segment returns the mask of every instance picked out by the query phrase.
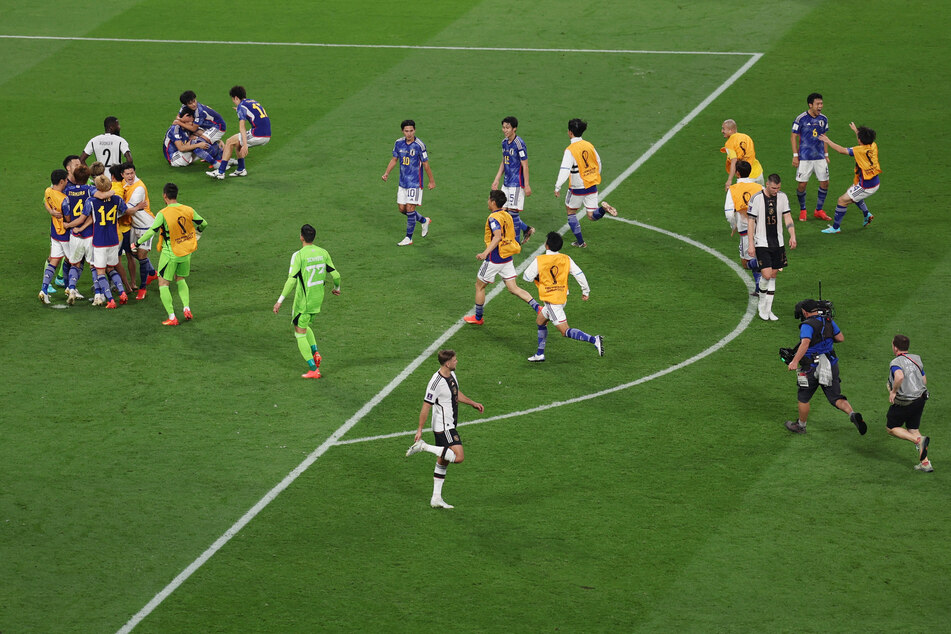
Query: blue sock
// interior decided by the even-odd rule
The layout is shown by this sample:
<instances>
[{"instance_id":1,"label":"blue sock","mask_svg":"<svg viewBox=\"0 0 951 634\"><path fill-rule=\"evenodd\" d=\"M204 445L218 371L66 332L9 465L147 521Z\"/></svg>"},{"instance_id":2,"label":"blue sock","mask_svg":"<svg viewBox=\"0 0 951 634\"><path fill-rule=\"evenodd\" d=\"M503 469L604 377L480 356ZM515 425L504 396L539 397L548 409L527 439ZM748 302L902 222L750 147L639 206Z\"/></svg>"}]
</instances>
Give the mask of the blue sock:
<instances>
[{"instance_id":1,"label":"blue sock","mask_svg":"<svg viewBox=\"0 0 951 634\"><path fill-rule=\"evenodd\" d=\"M870 212L864 200L863 200L856 203L857 207L862 211L864 216L866 216L870 215Z\"/></svg>"},{"instance_id":2,"label":"blue sock","mask_svg":"<svg viewBox=\"0 0 951 634\"><path fill-rule=\"evenodd\" d=\"M519 242L521 241L520 233L521 234L523 224L520 219L520 214L518 211L508 210L508 212L513 219L513 223L516 235L516 241Z\"/></svg>"},{"instance_id":3,"label":"blue sock","mask_svg":"<svg viewBox=\"0 0 951 634\"><path fill-rule=\"evenodd\" d=\"M74 290L76 289L76 285L80 276L81 270L81 265L79 266L70 266L67 277L67 288Z\"/></svg>"},{"instance_id":4,"label":"blue sock","mask_svg":"<svg viewBox=\"0 0 951 634\"><path fill-rule=\"evenodd\" d=\"M797 189L797 196L800 206L800 211L806 211L806 191L799 192Z\"/></svg>"},{"instance_id":5,"label":"blue sock","mask_svg":"<svg viewBox=\"0 0 951 634\"><path fill-rule=\"evenodd\" d=\"M603 206L599 206L598 209L593 212L592 220L596 221L601 219L607 213Z\"/></svg>"},{"instance_id":6,"label":"blue sock","mask_svg":"<svg viewBox=\"0 0 951 634\"><path fill-rule=\"evenodd\" d=\"M406 214L407 219L406 238L412 239L415 228L417 221L417 215L414 211Z\"/></svg>"},{"instance_id":7,"label":"blue sock","mask_svg":"<svg viewBox=\"0 0 951 634\"><path fill-rule=\"evenodd\" d=\"M99 287L98 292L104 295L108 301L113 301L113 297L111 291L110 285L104 273L100 273L96 271L96 278Z\"/></svg>"},{"instance_id":8,"label":"blue sock","mask_svg":"<svg viewBox=\"0 0 951 634\"><path fill-rule=\"evenodd\" d=\"M540 312L541 308L541 306L538 301L536 301L533 297L528 303L533 309L536 313L536 314Z\"/></svg>"},{"instance_id":9,"label":"blue sock","mask_svg":"<svg viewBox=\"0 0 951 634\"><path fill-rule=\"evenodd\" d=\"M223 175L226 171L228 167L228 161L223 160L219 162L218 167L218 172Z\"/></svg>"},{"instance_id":10,"label":"blue sock","mask_svg":"<svg viewBox=\"0 0 951 634\"><path fill-rule=\"evenodd\" d=\"M824 189L820 187L818 190L817 205L816 210L822 210L828 192L828 188Z\"/></svg>"},{"instance_id":11,"label":"blue sock","mask_svg":"<svg viewBox=\"0 0 951 634\"><path fill-rule=\"evenodd\" d=\"M237 170L241 171L245 169L245 159L241 158L237 158Z\"/></svg>"},{"instance_id":12,"label":"blue sock","mask_svg":"<svg viewBox=\"0 0 951 634\"><path fill-rule=\"evenodd\" d=\"M201 148L196 148L193 150L193 154L202 160L210 164L214 168L217 162L215 158L206 150Z\"/></svg>"},{"instance_id":13,"label":"blue sock","mask_svg":"<svg viewBox=\"0 0 951 634\"><path fill-rule=\"evenodd\" d=\"M747 261L747 265L749 269L753 272L757 272L760 270L758 262L756 258L752 258Z\"/></svg>"},{"instance_id":14,"label":"blue sock","mask_svg":"<svg viewBox=\"0 0 951 634\"><path fill-rule=\"evenodd\" d=\"M762 277L761 273L757 272L753 272L753 277L755 284L756 290L759 291L760 289L759 283Z\"/></svg>"},{"instance_id":15,"label":"blue sock","mask_svg":"<svg viewBox=\"0 0 951 634\"><path fill-rule=\"evenodd\" d=\"M413 212L415 213L417 222L421 224L425 224L427 221L425 217L418 212Z\"/></svg>"},{"instance_id":16,"label":"blue sock","mask_svg":"<svg viewBox=\"0 0 951 634\"><path fill-rule=\"evenodd\" d=\"M577 214L568 214L568 224L578 243L579 244L584 244L584 240L581 232L580 223L576 215Z\"/></svg>"},{"instance_id":17,"label":"blue sock","mask_svg":"<svg viewBox=\"0 0 951 634\"><path fill-rule=\"evenodd\" d=\"M588 334L578 329L574 328L569 328L565 334L566 337L591 343L594 343L595 339L594 336Z\"/></svg>"},{"instance_id":18,"label":"blue sock","mask_svg":"<svg viewBox=\"0 0 951 634\"><path fill-rule=\"evenodd\" d=\"M538 325L538 346L536 354L540 355L544 354L545 346L546 348L548 330L546 325Z\"/></svg>"},{"instance_id":19,"label":"blue sock","mask_svg":"<svg viewBox=\"0 0 951 634\"><path fill-rule=\"evenodd\" d=\"M139 260L139 268L140 284L140 288L144 289L147 285L147 280L149 273L149 267L148 263L149 261L146 257L146 259Z\"/></svg>"},{"instance_id":20,"label":"blue sock","mask_svg":"<svg viewBox=\"0 0 951 634\"><path fill-rule=\"evenodd\" d=\"M837 229L840 227L842 220L846 214L847 208L838 204L835 209L833 227Z\"/></svg>"},{"instance_id":21,"label":"blue sock","mask_svg":"<svg viewBox=\"0 0 951 634\"><path fill-rule=\"evenodd\" d=\"M483 319L484 304L475 304L475 318L478 319Z\"/></svg>"},{"instance_id":22,"label":"blue sock","mask_svg":"<svg viewBox=\"0 0 951 634\"><path fill-rule=\"evenodd\" d=\"M56 267L48 262L44 271L42 286L42 292L47 293L50 284L55 276Z\"/></svg>"},{"instance_id":23,"label":"blue sock","mask_svg":"<svg viewBox=\"0 0 951 634\"><path fill-rule=\"evenodd\" d=\"M126 292L119 273L115 270L109 271L109 276L112 282L116 287L120 293L120 294Z\"/></svg>"},{"instance_id":24,"label":"blue sock","mask_svg":"<svg viewBox=\"0 0 951 634\"><path fill-rule=\"evenodd\" d=\"M64 257L62 270L61 275L62 279L68 279L70 270L72 265Z\"/></svg>"}]
</instances>

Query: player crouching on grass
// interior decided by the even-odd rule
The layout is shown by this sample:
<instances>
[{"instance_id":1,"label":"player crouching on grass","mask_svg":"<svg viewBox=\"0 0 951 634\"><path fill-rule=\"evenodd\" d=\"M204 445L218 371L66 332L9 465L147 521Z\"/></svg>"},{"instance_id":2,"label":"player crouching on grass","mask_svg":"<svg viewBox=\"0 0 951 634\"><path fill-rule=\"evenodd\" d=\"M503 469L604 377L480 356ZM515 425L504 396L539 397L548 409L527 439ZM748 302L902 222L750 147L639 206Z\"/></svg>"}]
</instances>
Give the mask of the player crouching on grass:
<instances>
[{"instance_id":1,"label":"player crouching on grass","mask_svg":"<svg viewBox=\"0 0 951 634\"><path fill-rule=\"evenodd\" d=\"M419 421L414 443L406 452L407 457L424 451L437 456L434 474L434 485L430 504L434 508L450 509L455 508L442 499L442 488L449 463L461 463L464 459L463 445L457 430L458 402L470 405L481 413L485 410L483 405L468 398L460 391L454 370L458 364L454 350L440 350L437 356L440 367L429 381L419 417ZM432 426L436 444L430 445L421 439L423 426L432 411Z\"/></svg>"},{"instance_id":2,"label":"player crouching on grass","mask_svg":"<svg viewBox=\"0 0 951 634\"><path fill-rule=\"evenodd\" d=\"M545 245L546 253L535 258L522 275L526 281L534 281L539 291L539 297L543 304L537 316L538 336L538 347L536 353L527 360L533 362L545 362L544 352L547 340L547 323L552 320L563 336L591 343L596 347L599 357L604 355L603 335L590 335L576 328L569 328L564 310L568 295L567 280L570 271L582 289L582 300L587 301L590 295L590 290L584 273L570 257L559 252L563 245L563 238L558 232L551 232L547 235Z\"/></svg>"}]
</instances>

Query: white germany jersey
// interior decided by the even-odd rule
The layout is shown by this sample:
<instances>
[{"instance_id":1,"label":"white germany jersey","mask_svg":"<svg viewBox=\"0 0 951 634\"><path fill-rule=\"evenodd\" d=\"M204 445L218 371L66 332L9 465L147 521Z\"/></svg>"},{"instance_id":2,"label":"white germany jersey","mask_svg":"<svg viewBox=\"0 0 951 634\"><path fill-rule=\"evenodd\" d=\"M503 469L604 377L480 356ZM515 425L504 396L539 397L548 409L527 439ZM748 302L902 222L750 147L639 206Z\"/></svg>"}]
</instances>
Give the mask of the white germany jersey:
<instances>
[{"instance_id":1,"label":"white germany jersey","mask_svg":"<svg viewBox=\"0 0 951 634\"><path fill-rule=\"evenodd\" d=\"M452 429L456 426L458 410L458 386L455 373L451 372L451 377L444 377L438 370L433 376L428 384L424 400L432 405L432 413L431 417L433 433L441 433L448 429Z\"/></svg>"},{"instance_id":2,"label":"white germany jersey","mask_svg":"<svg viewBox=\"0 0 951 634\"><path fill-rule=\"evenodd\" d=\"M768 198L763 190L753 196L750 200L747 215L755 219L755 227L754 246L775 248L784 246L783 215L791 213L788 198L784 192L778 192L775 199Z\"/></svg>"},{"instance_id":3,"label":"white germany jersey","mask_svg":"<svg viewBox=\"0 0 951 634\"><path fill-rule=\"evenodd\" d=\"M90 156L94 156L96 160L103 163L107 169L112 166L122 164L125 160L125 153L129 151L129 146L127 142L123 137L113 134L102 134L92 138L84 149L84 153Z\"/></svg>"}]
</instances>

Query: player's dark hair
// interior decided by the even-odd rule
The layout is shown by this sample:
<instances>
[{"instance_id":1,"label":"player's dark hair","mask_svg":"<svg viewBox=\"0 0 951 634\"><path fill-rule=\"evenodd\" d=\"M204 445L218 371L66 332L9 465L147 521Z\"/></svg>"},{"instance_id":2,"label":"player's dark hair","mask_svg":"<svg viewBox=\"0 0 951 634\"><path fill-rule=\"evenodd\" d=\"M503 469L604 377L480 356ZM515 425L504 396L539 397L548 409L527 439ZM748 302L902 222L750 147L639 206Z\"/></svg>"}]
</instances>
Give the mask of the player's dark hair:
<instances>
[{"instance_id":1,"label":"player's dark hair","mask_svg":"<svg viewBox=\"0 0 951 634\"><path fill-rule=\"evenodd\" d=\"M780 184L781 184L781 178L779 174L775 173L768 175L767 181L771 183Z\"/></svg>"},{"instance_id":2,"label":"player's dark hair","mask_svg":"<svg viewBox=\"0 0 951 634\"><path fill-rule=\"evenodd\" d=\"M118 127L118 119L114 116L109 116L104 119L104 131L108 133L109 132L117 127Z\"/></svg>"},{"instance_id":3,"label":"player's dark hair","mask_svg":"<svg viewBox=\"0 0 951 634\"><path fill-rule=\"evenodd\" d=\"M64 169L57 169L53 170L50 176L51 184L56 185L63 180L67 179L68 175L67 171Z\"/></svg>"},{"instance_id":4,"label":"player's dark hair","mask_svg":"<svg viewBox=\"0 0 951 634\"><path fill-rule=\"evenodd\" d=\"M440 350L437 355L437 358L440 364L440 365L444 365L457 355L453 349L446 349L444 350Z\"/></svg>"},{"instance_id":5,"label":"player's dark hair","mask_svg":"<svg viewBox=\"0 0 951 634\"><path fill-rule=\"evenodd\" d=\"M586 130L587 126L587 122L579 118L575 118L568 121L568 130L572 133L574 137L581 137Z\"/></svg>"},{"instance_id":6,"label":"player's dark hair","mask_svg":"<svg viewBox=\"0 0 951 634\"><path fill-rule=\"evenodd\" d=\"M742 178L748 178L751 172L752 168L750 163L742 160L738 160L735 165L735 171L738 176Z\"/></svg>"},{"instance_id":7,"label":"player's dark hair","mask_svg":"<svg viewBox=\"0 0 951 634\"><path fill-rule=\"evenodd\" d=\"M893 340L893 344L898 351L907 352L910 346L910 341L908 337L904 335L896 334Z\"/></svg>"},{"instance_id":8,"label":"player's dark hair","mask_svg":"<svg viewBox=\"0 0 951 634\"><path fill-rule=\"evenodd\" d=\"M300 233L305 242L309 243L313 243L316 236L316 229L309 224L306 224L301 227Z\"/></svg>"},{"instance_id":9,"label":"player's dark hair","mask_svg":"<svg viewBox=\"0 0 951 634\"><path fill-rule=\"evenodd\" d=\"M807 104L811 106L816 99L823 100L823 96L819 93L815 92L810 94L809 94L807 98Z\"/></svg>"},{"instance_id":10,"label":"player's dark hair","mask_svg":"<svg viewBox=\"0 0 951 634\"><path fill-rule=\"evenodd\" d=\"M407 119L402 121L400 125L400 129L402 130L407 126L411 126L415 129L416 125L414 120L410 119Z\"/></svg>"},{"instance_id":11,"label":"player's dark hair","mask_svg":"<svg viewBox=\"0 0 951 634\"><path fill-rule=\"evenodd\" d=\"M547 249L556 252L560 251L563 246L563 238L560 233L552 231L547 234L546 239L546 245Z\"/></svg>"},{"instance_id":12,"label":"player's dark hair","mask_svg":"<svg viewBox=\"0 0 951 634\"><path fill-rule=\"evenodd\" d=\"M63 159L63 168L65 169L68 165L68 164L74 160L80 160L80 157L77 155L69 155Z\"/></svg>"},{"instance_id":13,"label":"player's dark hair","mask_svg":"<svg viewBox=\"0 0 951 634\"><path fill-rule=\"evenodd\" d=\"M88 181L90 174L90 169L87 165L79 164L73 172L73 178L76 183L81 185L86 183Z\"/></svg>"},{"instance_id":14,"label":"player's dark hair","mask_svg":"<svg viewBox=\"0 0 951 634\"><path fill-rule=\"evenodd\" d=\"M135 170L135 166L131 161L127 161L121 164L121 171L123 172L128 169L132 169Z\"/></svg>"},{"instance_id":15,"label":"player's dark hair","mask_svg":"<svg viewBox=\"0 0 951 634\"><path fill-rule=\"evenodd\" d=\"M109 167L109 171L114 180L121 181L123 177L122 175L124 170L123 168L124 164L118 164Z\"/></svg>"},{"instance_id":16,"label":"player's dark hair","mask_svg":"<svg viewBox=\"0 0 951 634\"><path fill-rule=\"evenodd\" d=\"M502 124L508 123L512 128L518 128L518 121L516 117L512 116L507 116L501 120Z\"/></svg>"},{"instance_id":17,"label":"player's dark hair","mask_svg":"<svg viewBox=\"0 0 951 634\"><path fill-rule=\"evenodd\" d=\"M186 116L190 116L194 118L195 116L195 110L192 109L184 105L181 109L179 113L179 117Z\"/></svg>"},{"instance_id":18,"label":"player's dark hair","mask_svg":"<svg viewBox=\"0 0 951 634\"><path fill-rule=\"evenodd\" d=\"M197 98L195 91L187 90L180 94L180 101L182 105L187 105L191 101Z\"/></svg>"},{"instance_id":19,"label":"player's dark hair","mask_svg":"<svg viewBox=\"0 0 951 634\"><path fill-rule=\"evenodd\" d=\"M499 209L502 209L505 205L507 201L507 196L503 191L499 190L491 190L489 195L489 199L493 201Z\"/></svg>"},{"instance_id":20,"label":"player's dark hair","mask_svg":"<svg viewBox=\"0 0 951 634\"><path fill-rule=\"evenodd\" d=\"M859 126L857 129L857 135L860 142L864 145L869 145L875 141L876 137L876 133L873 129L863 126Z\"/></svg>"},{"instance_id":21,"label":"player's dark hair","mask_svg":"<svg viewBox=\"0 0 951 634\"><path fill-rule=\"evenodd\" d=\"M177 185L170 182L166 183L163 189L163 194L171 200L177 200L179 189Z\"/></svg>"},{"instance_id":22,"label":"player's dark hair","mask_svg":"<svg viewBox=\"0 0 951 634\"><path fill-rule=\"evenodd\" d=\"M246 91L245 87L239 85L235 85L230 89L229 94L232 98L236 97L242 100L246 99Z\"/></svg>"}]
</instances>

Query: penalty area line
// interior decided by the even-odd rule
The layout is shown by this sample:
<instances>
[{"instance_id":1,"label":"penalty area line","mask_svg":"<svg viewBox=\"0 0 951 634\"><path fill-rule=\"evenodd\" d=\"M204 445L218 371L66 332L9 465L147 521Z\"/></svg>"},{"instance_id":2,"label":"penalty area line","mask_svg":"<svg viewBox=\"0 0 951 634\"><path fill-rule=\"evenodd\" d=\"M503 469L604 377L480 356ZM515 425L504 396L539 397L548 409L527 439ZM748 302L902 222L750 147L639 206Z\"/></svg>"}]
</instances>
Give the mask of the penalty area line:
<instances>
[{"instance_id":1,"label":"penalty area line","mask_svg":"<svg viewBox=\"0 0 951 634\"><path fill-rule=\"evenodd\" d=\"M336 430L279 483L270 490L235 523L159 592L118 630L118 634L126 634L131 631L290 485L394 390L463 326L464 322L460 319L452 325L352 416ZM757 53L672 128L629 167L610 183L600 195L601 200L632 174L680 130L691 121L708 105L741 77L763 54ZM623 218L619 217L612 219L661 232L699 247L728 262L733 268L742 272L738 265L705 245L675 233ZM709 348L700 354L705 356L721 348L741 333L752 319L752 300L744 318L734 331ZM660 372L667 374L699 360L696 356ZM503 290L504 285L497 285L486 297L486 304ZM593 398L627 387L617 386L609 390L578 398ZM519 412L462 424L471 424L520 415ZM517 269L520 274L530 262L528 257ZM656 374L636 380L641 383L663 374ZM534 256L541 253L543 245L535 251ZM561 230L562 234L568 230L567 223ZM424 47L394 47L392 48L428 48ZM97 38L66 38L95 40ZM0 39L12 37L0 34ZM118 39L115 41L143 41ZM481 50L474 48L461 50ZM44 39L60 39L51 37Z\"/></svg>"}]
</instances>

